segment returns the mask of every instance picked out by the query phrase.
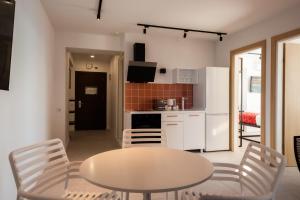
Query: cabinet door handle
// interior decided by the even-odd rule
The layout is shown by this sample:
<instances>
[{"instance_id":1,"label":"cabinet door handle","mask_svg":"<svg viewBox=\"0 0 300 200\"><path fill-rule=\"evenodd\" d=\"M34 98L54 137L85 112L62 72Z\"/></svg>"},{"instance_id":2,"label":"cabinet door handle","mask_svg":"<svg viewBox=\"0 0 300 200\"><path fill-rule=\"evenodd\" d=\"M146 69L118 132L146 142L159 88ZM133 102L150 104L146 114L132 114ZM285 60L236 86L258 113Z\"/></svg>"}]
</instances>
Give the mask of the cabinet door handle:
<instances>
[{"instance_id":1,"label":"cabinet door handle","mask_svg":"<svg viewBox=\"0 0 300 200\"><path fill-rule=\"evenodd\" d=\"M195 115L191 114L189 116L193 117L200 116L200 115L193 114Z\"/></svg>"},{"instance_id":2,"label":"cabinet door handle","mask_svg":"<svg viewBox=\"0 0 300 200\"><path fill-rule=\"evenodd\" d=\"M172 123L174 124L167 124L167 126L175 126L179 124L176 123Z\"/></svg>"},{"instance_id":3,"label":"cabinet door handle","mask_svg":"<svg viewBox=\"0 0 300 200\"><path fill-rule=\"evenodd\" d=\"M178 117L178 115L167 115L167 117Z\"/></svg>"}]
</instances>

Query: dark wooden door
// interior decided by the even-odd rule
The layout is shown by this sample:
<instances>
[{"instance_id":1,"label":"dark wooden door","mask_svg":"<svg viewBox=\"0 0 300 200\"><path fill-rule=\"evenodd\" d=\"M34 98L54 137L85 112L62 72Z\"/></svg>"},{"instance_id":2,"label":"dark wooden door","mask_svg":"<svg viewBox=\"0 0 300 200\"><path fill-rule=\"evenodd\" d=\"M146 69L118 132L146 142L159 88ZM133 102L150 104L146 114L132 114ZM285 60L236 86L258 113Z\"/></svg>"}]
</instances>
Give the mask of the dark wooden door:
<instances>
[{"instance_id":1,"label":"dark wooden door","mask_svg":"<svg viewBox=\"0 0 300 200\"><path fill-rule=\"evenodd\" d=\"M75 72L75 99L76 103L75 110L75 130L102 130L106 129L106 106L107 102L106 101L107 97L106 92L107 94L107 74L100 72Z\"/></svg>"}]
</instances>

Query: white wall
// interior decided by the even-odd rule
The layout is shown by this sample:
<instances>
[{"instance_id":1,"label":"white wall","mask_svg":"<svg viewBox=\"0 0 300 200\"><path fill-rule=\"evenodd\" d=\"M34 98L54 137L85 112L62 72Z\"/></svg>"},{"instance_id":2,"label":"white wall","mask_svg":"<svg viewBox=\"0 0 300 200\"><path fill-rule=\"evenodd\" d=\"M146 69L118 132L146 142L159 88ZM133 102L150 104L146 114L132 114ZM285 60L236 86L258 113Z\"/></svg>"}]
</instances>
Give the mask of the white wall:
<instances>
[{"instance_id":1,"label":"white wall","mask_svg":"<svg viewBox=\"0 0 300 200\"><path fill-rule=\"evenodd\" d=\"M261 109L261 94L259 93L254 92L250 92L250 82L251 76L261 77L261 61L258 55L248 54L246 53L239 56L243 58L243 94L244 92L243 99L243 109L247 112L249 112L260 113ZM238 91L239 93L242 91ZM239 100L240 103L240 98ZM240 93L239 96L240 97Z\"/></svg>"},{"instance_id":2,"label":"white wall","mask_svg":"<svg viewBox=\"0 0 300 200\"><path fill-rule=\"evenodd\" d=\"M136 42L140 42L145 43L145 53L146 61L156 62L158 63L156 75L155 82L160 83L172 83L171 74L171 70L175 68L199 68L207 66L215 66L215 41L187 38L185 39L181 37L169 36L159 36L148 34L142 34L126 33L124 39L124 47L125 53L124 58L125 68L124 73L126 81L127 75L128 61L133 59L133 44ZM167 68L167 73L163 75L158 72L159 68L163 68L161 67Z\"/></svg>"},{"instance_id":3,"label":"white wall","mask_svg":"<svg viewBox=\"0 0 300 200\"><path fill-rule=\"evenodd\" d=\"M218 42L216 49L216 64L219 66L230 66L230 51L259 41L267 39L267 54L266 67L267 65L266 74L267 72L266 85L267 88L266 93L266 144L270 144L270 66L271 44L271 37L275 35L295 29L300 28L300 6L291 9L284 13L243 30L225 37L223 42Z\"/></svg>"},{"instance_id":4,"label":"white wall","mask_svg":"<svg viewBox=\"0 0 300 200\"><path fill-rule=\"evenodd\" d=\"M50 106L52 98L51 91L51 84L52 65L54 50L54 31L42 6L39 0L17 0L16 7L12 56L10 84L10 90L6 91L0 90L0 131L1 135L0 146L1 147L0 156L1 163L0 168L0 199L9 200L16 198L16 190L8 159L8 153L14 149L44 140L52 137L52 130L50 124Z\"/></svg>"},{"instance_id":5,"label":"white wall","mask_svg":"<svg viewBox=\"0 0 300 200\"><path fill-rule=\"evenodd\" d=\"M68 73L66 55L67 48L77 48L95 50L122 51L122 40L120 36L99 35L80 33L56 32L55 37L56 37L55 44L55 64L53 69L54 71L55 80L53 84L54 92L55 97L53 107L53 119L51 125L54 129L55 136L61 139L66 143L68 143L68 139L67 135L68 129L67 123L68 115Z\"/></svg>"}]
</instances>

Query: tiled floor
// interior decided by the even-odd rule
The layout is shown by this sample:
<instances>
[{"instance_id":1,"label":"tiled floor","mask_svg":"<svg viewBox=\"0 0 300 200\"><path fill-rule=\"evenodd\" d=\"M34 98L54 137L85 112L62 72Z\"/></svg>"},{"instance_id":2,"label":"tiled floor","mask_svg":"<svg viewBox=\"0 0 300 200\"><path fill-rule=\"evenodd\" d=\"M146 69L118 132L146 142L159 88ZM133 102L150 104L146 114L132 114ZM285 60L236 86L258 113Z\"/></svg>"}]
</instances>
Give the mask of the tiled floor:
<instances>
[{"instance_id":1,"label":"tiled floor","mask_svg":"<svg viewBox=\"0 0 300 200\"><path fill-rule=\"evenodd\" d=\"M120 148L119 144L117 142L114 138L113 133L112 135L109 131L105 131L99 130L101 131L77 131L74 133L72 135L70 142L68 146L67 151L68 156L71 161L78 161L87 159L89 157L98 153Z\"/></svg>"},{"instance_id":2,"label":"tiled floor","mask_svg":"<svg viewBox=\"0 0 300 200\"><path fill-rule=\"evenodd\" d=\"M84 132L78 132L73 138L67 150L70 160L83 160L95 154L113 149L120 148L117 143L109 132L105 131L100 132L88 131L87 132L83 131ZM300 200L300 174L296 167L287 167L283 179L278 191L276 200ZM232 194L238 190L239 186L233 184L208 181L192 189L194 190L201 191L205 193ZM239 163L243 155L246 144L245 142L244 148L236 148L236 152L222 152L206 153L200 154L213 162L224 162ZM97 188L91 185L84 187L83 181L72 182L72 188L82 191L85 190L89 190L108 191L102 188ZM165 198L165 194L153 194L151 198L156 200ZM129 199L138 200L142 199L142 196L139 194L131 194ZM174 194L169 192L169 200L174 198Z\"/></svg>"}]
</instances>

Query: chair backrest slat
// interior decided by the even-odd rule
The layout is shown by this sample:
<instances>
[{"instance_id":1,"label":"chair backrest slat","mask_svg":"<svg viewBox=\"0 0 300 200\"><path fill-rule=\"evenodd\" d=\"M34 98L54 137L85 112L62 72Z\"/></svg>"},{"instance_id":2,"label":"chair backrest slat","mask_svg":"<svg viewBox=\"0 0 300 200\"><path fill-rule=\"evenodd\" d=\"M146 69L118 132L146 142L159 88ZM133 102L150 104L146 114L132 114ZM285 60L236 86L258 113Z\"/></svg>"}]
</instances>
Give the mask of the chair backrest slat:
<instances>
[{"instance_id":1,"label":"chair backrest slat","mask_svg":"<svg viewBox=\"0 0 300 200\"><path fill-rule=\"evenodd\" d=\"M34 166L37 165L44 163L45 161L50 162L60 158L63 158L67 163L67 158L64 150L62 150L52 153L46 153L46 152L39 155L33 158L34 159L28 158L28 161L20 163L17 164L16 167L18 171L22 171Z\"/></svg>"},{"instance_id":2,"label":"chair backrest slat","mask_svg":"<svg viewBox=\"0 0 300 200\"><path fill-rule=\"evenodd\" d=\"M165 133L160 129L125 129L123 132L123 138L122 147L124 148L136 146L167 146L167 142Z\"/></svg>"},{"instance_id":3,"label":"chair backrest slat","mask_svg":"<svg viewBox=\"0 0 300 200\"><path fill-rule=\"evenodd\" d=\"M250 142L247 148L243 158L240 164L240 179L243 190L248 190L256 195L260 195L260 196L272 193L273 196L278 186L280 177L283 175L283 172L286 165L286 160L283 155L280 154L274 150L258 143Z\"/></svg>"},{"instance_id":4,"label":"chair backrest slat","mask_svg":"<svg viewBox=\"0 0 300 200\"><path fill-rule=\"evenodd\" d=\"M295 157L297 164L299 172L300 170L300 136L294 136L294 149Z\"/></svg>"},{"instance_id":5,"label":"chair backrest slat","mask_svg":"<svg viewBox=\"0 0 300 200\"><path fill-rule=\"evenodd\" d=\"M58 182L64 180L63 176L67 169L69 161L67 156L63 145L61 140L57 139L53 139L48 141L33 145L27 147L21 148L10 153L9 157L11 166L17 187L17 189L25 192L34 190L39 187L48 186L53 182Z\"/></svg>"},{"instance_id":6,"label":"chair backrest slat","mask_svg":"<svg viewBox=\"0 0 300 200\"><path fill-rule=\"evenodd\" d=\"M20 173L20 179L23 180L34 174L38 173L40 171L44 171L51 170L53 168L65 166L67 163L65 158L59 158L61 159L57 159L52 162L48 163L44 163L35 167L32 168L23 173Z\"/></svg>"},{"instance_id":7,"label":"chair backrest slat","mask_svg":"<svg viewBox=\"0 0 300 200\"><path fill-rule=\"evenodd\" d=\"M21 153L20 155L16 154L17 155L15 159L16 162L21 163L23 161L36 156L40 155L44 153L50 152L54 150L62 149L65 148L61 145L63 144L55 144L57 145L49 146L44 146L36 147L38 148L31 150L29 153L29 151L24 154L23 152L23 154Z\"/></svg>"},{"instance_id":8,"label":"chair backrest slat","mask_svg":"<svg viewBox=\"0 0 300 200\"><path fill-rule=\"evenodd\" d=\"M263 170L249 162L247 159L245 162L246 166L250 167L252 169L262 177L264 177L264 180L265 184L268 184L272 182L273 175L270 176L270 174L264 172Z\"/></svg>"}]
</instances>

